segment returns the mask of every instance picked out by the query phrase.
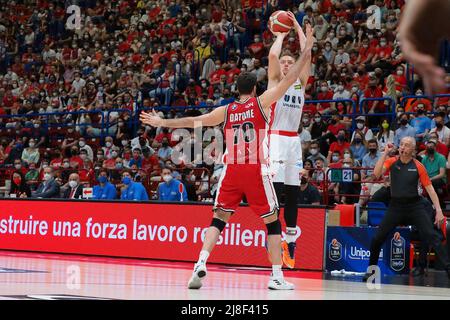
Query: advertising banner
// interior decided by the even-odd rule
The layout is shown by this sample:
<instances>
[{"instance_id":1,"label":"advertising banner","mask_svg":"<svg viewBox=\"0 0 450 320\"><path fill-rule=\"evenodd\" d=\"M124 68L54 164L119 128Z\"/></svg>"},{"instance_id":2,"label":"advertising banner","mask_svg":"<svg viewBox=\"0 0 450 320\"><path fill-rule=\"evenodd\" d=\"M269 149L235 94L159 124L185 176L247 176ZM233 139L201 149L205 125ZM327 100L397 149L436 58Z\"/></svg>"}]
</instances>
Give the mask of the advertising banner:
<instances>
[{"instance_id":1,"label":"advertising banner","mask_svg":"<svg viewBox=\"0 0 450 320\"><path fill-rule=\"evenodd\" d=\"M376 232L377 228L369 227L327 227L326 262L326 267L327 271L340 270L344 269L347 271L366 272L369 263L370 253L370 243ZM379 258L378 265L383 274L402 274L409 273L410 251L410 232L409 228L396 228L389 236L383 246Z\"/></svg>"},{"instance_id":2,"label":"advertising banner","mask_svg":"<svg viewBox=\"0 0 450 320\"><path fill-rule=\"evenodd\" d=\"M212 205L184 204L87 201L0 200L0 249L95 255L157 259L196 262L206 231L212 220ZM234 214L221 235L216 247L210 257L209 262L251 266L269 266L265 245L267 238L267 231L262 219L255 215L249 207L242 206ZM298 224L300 237L297 241L296 261L299 269L323 270L324 243L326 212L324 207L299 208Z\"/></svg>"}]
</instances>

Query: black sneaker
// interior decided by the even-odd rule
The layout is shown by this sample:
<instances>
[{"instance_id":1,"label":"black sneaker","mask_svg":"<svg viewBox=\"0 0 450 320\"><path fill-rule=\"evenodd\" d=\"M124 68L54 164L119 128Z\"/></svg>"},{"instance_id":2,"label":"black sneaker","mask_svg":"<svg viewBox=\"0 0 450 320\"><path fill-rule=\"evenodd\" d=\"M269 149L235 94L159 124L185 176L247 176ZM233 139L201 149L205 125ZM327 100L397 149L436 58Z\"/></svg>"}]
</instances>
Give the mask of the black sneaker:
<instances>
[{"instance_id":1,"label":"black sneaker","mask_svg":"<svg viewBox=\"0 0 450 320\"><path fill-rule=\"evenodd\" d=\"M422 267L418 267L414 268L411 272L411 274L414 278L415 277L423 276L425 273L425 269Z\"/></svg>"}]
</instances>

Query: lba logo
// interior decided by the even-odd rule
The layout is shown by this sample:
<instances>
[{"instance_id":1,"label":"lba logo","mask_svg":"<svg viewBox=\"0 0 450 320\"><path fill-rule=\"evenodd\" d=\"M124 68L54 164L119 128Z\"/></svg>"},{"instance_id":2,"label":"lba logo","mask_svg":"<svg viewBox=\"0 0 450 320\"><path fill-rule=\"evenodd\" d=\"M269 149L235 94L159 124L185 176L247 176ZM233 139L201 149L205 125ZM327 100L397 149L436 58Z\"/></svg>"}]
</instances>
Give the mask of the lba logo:
<instances>
[{"instance_id":1,"label":"lba logo","mask_svg":"<svg viewBox=\"0 0 450 320\"><path fill-rule=\"evenodd\" d=\"M339 243L337 239L333 239L330 244L329 247L329 258L333 261L339 261L342 257L342 247L341 243Z\"/></svg>"}]
</instances>

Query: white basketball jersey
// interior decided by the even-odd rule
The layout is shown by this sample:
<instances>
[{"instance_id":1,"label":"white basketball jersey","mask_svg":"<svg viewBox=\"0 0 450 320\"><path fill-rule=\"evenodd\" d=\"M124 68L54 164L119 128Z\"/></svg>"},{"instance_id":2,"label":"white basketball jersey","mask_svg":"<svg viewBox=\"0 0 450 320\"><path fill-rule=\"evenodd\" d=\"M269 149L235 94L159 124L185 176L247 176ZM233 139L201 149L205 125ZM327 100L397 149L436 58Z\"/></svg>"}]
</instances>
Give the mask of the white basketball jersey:
<instances>
[{"instance_id":1,"label":"white basketball jersey","mask_svg":"<svg viewBox=\"0 0 450 320\"><path fill-rule=\"evenodd\" d=\"M304 97L305 89L302 85L300 80L297 80L286 92L282 98L272 105L271 119L271 123L270 130L289 131L297 132L301 121L302 111L304 104Z\"/></svg>"}]
</instances>

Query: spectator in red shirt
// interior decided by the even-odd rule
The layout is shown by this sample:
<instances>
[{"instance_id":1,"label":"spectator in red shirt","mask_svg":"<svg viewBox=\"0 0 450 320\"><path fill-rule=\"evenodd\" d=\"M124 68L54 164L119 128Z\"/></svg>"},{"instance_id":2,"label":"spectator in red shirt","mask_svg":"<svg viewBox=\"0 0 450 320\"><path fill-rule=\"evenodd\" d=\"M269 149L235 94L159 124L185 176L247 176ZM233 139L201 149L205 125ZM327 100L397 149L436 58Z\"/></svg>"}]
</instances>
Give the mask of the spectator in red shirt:
<instances>
[{"instance_id":1,"label":"spectator in red shirt","mask_svg":"<svg viewBox=\"0 0 450 320\"><path fill-rule=\"evenodd\" d=\"M216 60L215 65L216 70L212 73L210 75L209 79L211 84L214 85L219 83L221 75L226 75L227 73L222 67L221 62L220 60Z\"/></svg>"},{"instance_id":2,"label":"spectator in red shirt","mask_svg":"<svg viewBox=\"0 0 450 320\"><path fill-rule=\"evenodd\" d=\"M346 141L346 133L345 129L340 129L337 135L337 141L333 142L330 146L327 159L328 163L331 163L331 159L333 152L339 152L340 156L343 157L343 151L350 148L350 144Z\"/></svg>"},{"instance_id":3,"label":"spectator in red shirt","mask_svg":"<svg viewBox=\"0 0 450 320\"><path fill-rule=\"evenodd\" d=\"M216 25L214 29L214 33L210 38L210 43L215 53L220 55L222 61L225 57L225 51L224 51L226 44L226 39L225 34L221 33L220 26Z\"/></svg>"},{"instance_id":4,"label":"spectator in red shirt","mask_svg":"<svg viewBox=\"0 0 450 320\"><path fill-rule=\"evenodd\" d=\"M387 43L387 41L385 37L380 38L380 42L379 46L375 49L375 54L372 59L372 64L376 64L382 60L385 62L389 62L391 59L391 54L393 50L392 46L391 45Z\"/></svg>"},{"instance_id":5,"label":"spectator in red shirt","mask_svg":"<svg viewBox=\"0 0 450 320\"><path fill-rule=\"evenodd\" d=\"M327 131L331 133L332 135L337 136L339 131L342 130L346 130L345 125L340 122L340 117L338 114L334 114L330 120L330 123L327 128Z\"/></svg>"},{"instance_id":6,"label":"spectator in red shirt","mask_svg":"<svg viewBox=\"0 0 450 320\"><path fill-rule=\"evenodd\" d=\"M237 66L236 60L233 58L231 59L230 60L229 69L226 73L227 77L227 83L230 84L234 82L234 77L235 75L239 75L241 72L241 71Z\"/></svg>"},{"instance_id":7,"label":"spectator in red shirt","mask_svg":"<svg viewBox=\"0 0 450 320\"><path fill-rule=\"evenodd\" d=\"M82 168L84 163L82 159L79 155L79 151L77 145L76 147L75 145L71 147L71 155L72 155L70 159L70 167L75 169Z\"/></svg>"},{"instance_id":8,"label":"spectator in red shirt","mask_svg":"<svg viewBox=\"0 0 450 320\"><path fill-rule=\"evenodd\" d=\"M368 86L364 92L364 98L382 98L383 96L382 90L379 88L377 79L374 75L369 78ZM367 107L366 106L367 113L383 113L386 111L384 105L382 101L368 101L366 105Z\"/></svg>"},{"instance_id":9,"label":"spectator in red shirt","mask_svg":"<svg viewBox=\"0 0 450 320\"><path fill-rule=\"evenodd\" d=\"M261 40L261 38L259 35L255 35L254 39L254 43L247 47L255 59L261 60L264 56L266 51L264 45Z\"/></svg>"},{"instance_id":10,"label":"spectator in red shirt","mask_svg":"<svg viewBox=\"0 0 450 320\"><path fill-rule=\"evenodd\" d=\"M397 91L401 92L405 92L407 88L407 82L406 78L404 74L404 70L403 66L399 65L396 70L396 74L393 76L395 81L395 87Z\"/></svg>"}]
</instances>

